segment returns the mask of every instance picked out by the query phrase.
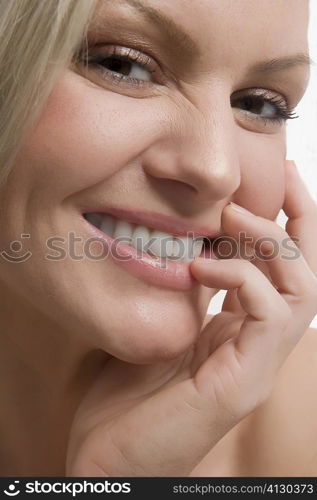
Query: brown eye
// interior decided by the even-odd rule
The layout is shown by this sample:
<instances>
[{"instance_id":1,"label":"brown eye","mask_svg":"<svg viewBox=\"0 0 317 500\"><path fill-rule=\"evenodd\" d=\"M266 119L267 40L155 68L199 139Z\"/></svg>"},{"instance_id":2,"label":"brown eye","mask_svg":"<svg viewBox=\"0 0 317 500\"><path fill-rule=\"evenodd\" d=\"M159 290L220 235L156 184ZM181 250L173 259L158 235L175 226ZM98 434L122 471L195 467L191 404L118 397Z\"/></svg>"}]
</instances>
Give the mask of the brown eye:
<instances>
[{"instance_id":1,"label":"brown eye","mask_svg":"<svg viewBox=\"0 0 317 500\"><path fill-rule=\"evenodd\" d=\"M247 96L241 99L241 109L243 109L247 111L255 113L260 114L267 103L264 103L263 100L257 99ZM271 106L273 109L274 110L274 106Z\"/></svg>"},{"instance_id":2,"label":"brown eye","mask_svg":"<svg viewBox=\"0 0 317 500\"><path fill-rule=\"evenodd\" d=\"M236 95L231 97L231 106L240 110L248 113L248 116L258 120L276 122L282 122L292 118L296 118L294 111L289 109L288 104L283 97L266 90L255 90L257 93L253 95L242 95L238 96Z\"/></svg>"},{"instance_id":3,"label":"brown eye","mask_svg":"<svg viewBox=\"0 0 317 500\"><path fill-rule=\"evenodd\" d=\"M151 81L151 75L152 71L138 63L137 62L116 56L108 56L110 57L95 58L89 62L93 63L110 72L120 75L124 76L124 78L130 78L134 80Z\"/></svg>"},{"instance_id":4,"label":"brown eye","mask_svg":"<svg viewBox=\"0 0 317 500\"><path fill-rule=\"evenodd\" d=\"M103 60L99 62L99 64L111 71L118 73L121 73L127 76L128 76L131 70L131 63L122 60L117 58L111 57L108 58Z\"/></svg>"},{"instance_id":5,"label":"brown eye","mask_svg":"<svg viewBox=\"0 0 317 500\"><path fill-rule=\"evenodd\" d=\"M85 52L80 52L76 59L86 70L93 72L106 81L112 82L116 85L124 84L127 88L132 87L144 87L153 85L153 75L155 72L156 81L160 74L158 64L151 57L135 49L114 45L97 45L90 48Z\"/></svg>"}]
</instances>

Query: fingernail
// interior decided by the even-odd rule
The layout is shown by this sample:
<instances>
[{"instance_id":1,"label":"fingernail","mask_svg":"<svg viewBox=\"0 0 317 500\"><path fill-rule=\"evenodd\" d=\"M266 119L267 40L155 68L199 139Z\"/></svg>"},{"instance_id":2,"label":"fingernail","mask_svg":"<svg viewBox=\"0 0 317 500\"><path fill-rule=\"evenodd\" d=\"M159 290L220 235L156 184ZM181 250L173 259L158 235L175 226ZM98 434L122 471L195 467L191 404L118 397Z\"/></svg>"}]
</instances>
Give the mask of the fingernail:
<instances>
[{"instance_id":1,"label":"fingernail","mask_svg":"<svg viewBox=\"0 0 317 500\"><path fill-rule=\"evenodd\" d=\"M210 264L210 263L218 260L219 259L211 258L206 258L200 257L196 257L193 262L195 262L199 264L203 264L205 265Z\"/></svg>"},{"instance_id":2,"label":"fingernail","mask_svg":"<svg viewBox=\"0 0 317 500\"><path fill-rule=\"evenodd\" d=\"M228 206L234 210L240 213L251 216L254 216L254 214L242 207L232 202L230 202Z\"/></svg>"}]
</instances>

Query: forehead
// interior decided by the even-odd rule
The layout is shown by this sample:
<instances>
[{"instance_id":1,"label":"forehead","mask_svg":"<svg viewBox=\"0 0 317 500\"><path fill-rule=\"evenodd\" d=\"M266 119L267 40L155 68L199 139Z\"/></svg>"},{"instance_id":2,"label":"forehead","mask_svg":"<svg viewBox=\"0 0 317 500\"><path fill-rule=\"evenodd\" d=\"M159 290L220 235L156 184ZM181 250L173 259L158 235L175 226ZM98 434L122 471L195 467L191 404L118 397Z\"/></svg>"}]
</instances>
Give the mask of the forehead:
<instances>
[{"instance_id":1,"label":"forehead","mask_svg":"<svg viewBox=\"0 0 317 500\"><path fill-rule=\"evenodd\" d=\"M160 21L165 20L164 29L178 38L182 37L193 55L205 54L207 50L216 57L221 55L224 63L227 56L231 64L233 54L239 62L244 56L255 60L278 57L284 55L307 51L308 4L308 0L153 0L99 0L95 15L95 23L99 19L115 23L113 16L125 16L137 24L142 24L144 29L156 31L162 26ZM173 28L176 23L183 33L177 34Z\"/></svg>"}]
</instances>

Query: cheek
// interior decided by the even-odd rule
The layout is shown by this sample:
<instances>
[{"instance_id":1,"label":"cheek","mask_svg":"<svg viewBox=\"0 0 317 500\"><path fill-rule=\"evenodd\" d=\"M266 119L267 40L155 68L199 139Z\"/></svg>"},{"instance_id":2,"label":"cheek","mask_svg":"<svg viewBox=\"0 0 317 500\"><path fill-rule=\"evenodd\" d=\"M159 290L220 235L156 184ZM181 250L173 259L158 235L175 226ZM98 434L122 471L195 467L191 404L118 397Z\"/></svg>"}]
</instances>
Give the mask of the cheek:
<instances>
[{"instance_id":1,"label":"cheek","mask_svg":"<svg viewBox=\"0 0 317 500\"><path fill-rule=\"evenodd\" d=\"M286 153L285 142L285 133L283 130L279 133L270 135L266 134L255 134L243 130L240 133L239 142L239 157L241 169L241 183L239 188L235 195L234 201L261 216L274 220L283 204L285 189L285 183L284 164Z\"/></svg>"},{"instance_id":2,"label":"cheek","mask_svg":"<svg viewBox=\"0 0 317 500\"><path fill-rule=\"evenodd\" d=\"M71 71L67 71L55 87L47 102L41 118L32 134L27 140L19 157L18 169L23 170L26 164L31 166L32 188L45 192L45 196L62 198L86 188L90 187L110 177L140 154L156 134L155 123L149 109L138 101L97 87ZM49 192L52 185L55 191Z\"/></svg>"}]
</instances>

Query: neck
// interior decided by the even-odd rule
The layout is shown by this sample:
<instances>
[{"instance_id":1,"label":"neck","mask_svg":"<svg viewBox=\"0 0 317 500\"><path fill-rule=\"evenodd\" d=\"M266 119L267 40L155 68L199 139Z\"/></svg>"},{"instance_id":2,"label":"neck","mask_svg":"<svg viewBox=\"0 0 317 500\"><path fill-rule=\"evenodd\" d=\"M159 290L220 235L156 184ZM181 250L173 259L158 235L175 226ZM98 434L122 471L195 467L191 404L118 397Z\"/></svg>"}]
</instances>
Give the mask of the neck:
<instances>
[{"instance_id":1,"label":"neck","mask_svg":"<svg viewBox=\"0 0 317 500\"><path fill-rule=\"evenodd\" d=\"M1 402L0 417L1 440L0 459L0 476L64 476L66 453L70 428L76 410L81 400L109 357L107 353L82 344L75 336L71 337L69 332L62 330L57 324L34 309L22 299L17 297L3 286L0 291L1 310L0 315L0 398Z\"/></svg>"}]
</instances>

